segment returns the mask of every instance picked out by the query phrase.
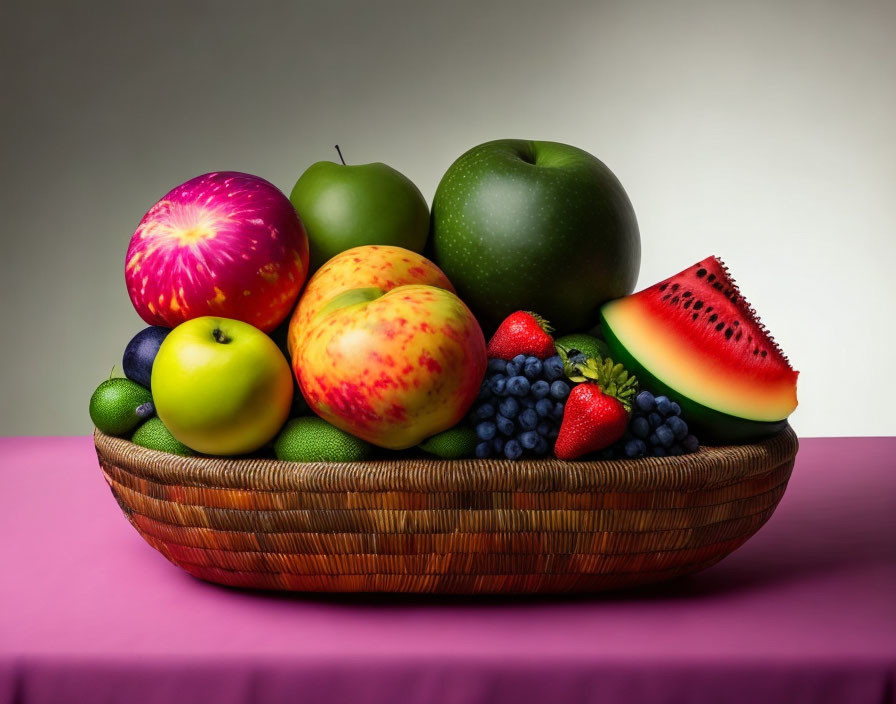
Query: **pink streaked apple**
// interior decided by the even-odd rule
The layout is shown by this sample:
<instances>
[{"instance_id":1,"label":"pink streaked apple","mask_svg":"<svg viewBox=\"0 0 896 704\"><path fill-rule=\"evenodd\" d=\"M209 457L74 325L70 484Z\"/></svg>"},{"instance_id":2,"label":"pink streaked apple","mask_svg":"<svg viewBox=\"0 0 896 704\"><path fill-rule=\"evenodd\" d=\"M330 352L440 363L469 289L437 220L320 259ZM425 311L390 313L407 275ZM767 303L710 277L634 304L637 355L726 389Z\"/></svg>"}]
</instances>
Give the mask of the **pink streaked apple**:
<instances>
[{"instance_id":1,"label":"pink streaked apple","mask_svg":"<svg viewBox=\"0 0 896 704\"><path fill-rule=\"evenodd\" d=\"M138 314L150 325L172 327L193 318L209 315L241 320L269 333L288 315L307 276L309 256L308 240L303 226L288 198L268 181L252 175L235 172L214 172L191 179L168 193L145 214L131 240L126 257L125 276L129 295Z\"/></svg>"}]
</instances>

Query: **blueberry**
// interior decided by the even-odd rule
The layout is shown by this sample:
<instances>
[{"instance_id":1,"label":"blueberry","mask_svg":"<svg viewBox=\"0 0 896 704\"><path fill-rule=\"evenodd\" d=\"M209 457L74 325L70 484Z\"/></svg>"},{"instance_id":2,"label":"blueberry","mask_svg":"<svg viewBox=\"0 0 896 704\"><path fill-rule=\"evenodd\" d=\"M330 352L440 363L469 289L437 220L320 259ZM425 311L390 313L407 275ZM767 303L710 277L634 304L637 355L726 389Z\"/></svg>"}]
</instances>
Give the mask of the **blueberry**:
<instances>
[{"instance_id":1,"label":"blueberry","mask_svg":"<svg viewBox=\"0 0 896 704\"><path fill-rule=\"evenodd\" d=\"M669 447L674 443L675 437L671 428L667 425L663 424L656 428L655 433L656 436L664 447Z\"/></svg>"},{"instance_id":2,"label":"blueberry","mask_svg":"<svg viewBox=\"0 0 896 704\"><path fill-rule=\"evenodd\" d=\"M495 414L495 407L490 403L483 403L476 407L471 415L474 420L485 420L494 416Z\"/></svg>"},{"instance_id":3,"label":"blueberry","mask_svg":"<svg viewBox=\"0 0 896 704\"><path fill-rule=\"evenodd\" d=\"M500 414L496 416L495 424L500 432L505 435L512 435L515 429L515 423L511 420Z\"/></svg>"},{"instance_id":4,"label":"blueberry","mask_svg":"<svg viewBox=\"0 0 896 704\"><path fill-rule=\"evenodd\" d=\"M554 440L558 437L559 433L559 428L555 426L551 430L548 435L548 440Z\"/></svg>"},{"instance_id":5,"label":"blueberry","mask_svg":"<svg viewBox=\"0 0 896 704\"><path fill-rule=\"evenodd\" d=\"M541 399L547 397L550 392L550 384L546 381L540 379L531 384L530 393L537 399Z\"/></svg>"},{"instance_id":6,"label":"blueberry","mask_svg":"<svg viewBox=\"0 0 896 704\"><path fill-rule=\"evenodd\" d=\"M488 372L495 373L504 373L507 362L505 360L497 358L489 359L487 366Z\"/></svg>"},{"instance_id":7,"label":"blueberry","mask_svg":"<svg viewBox=\"0 0 896 704\"><path fill-rule=\"evenodd\" d=\"M527 409L520 413L518 421L521 428L525 430L533 430L537 427L538 421L538 417L536 413L533 409Z\"/></svg>"},{"instance_id":8,"label":"blueberry","mask_svg":"<svg viewBox=\"0 0 896 704\"><path fill-rule=\"evenodd\" d=\"M681 443L684 450L689 453L696 452L699 448L699 440L692 434L690 434L685 437Z\"/></svg>"},{"instance_id":9,"label":"blueberry","mask_svg":"<svg viewBox=\"0 0 896 704\"><path fill-rule=\"evenodd\" d=\"M676 402L671 402L671 409L670 416L681 416L681 409L680 405Z\"/></svg>"},{"instance_id":10,"label":"blueberry","mask_svg":"<svg viewBox=\"0 0 896 704\"><path fill-rule=\"evenodd\" d=\"M683 440L688 434L688 427L685 421L684 421L679 417L673 415L667 419L666 424L672 431L676 440L679 441Z\"/></svg>"},{"instance_id":11,"label":"blueberry","mask_svg":"<svg viewBox=\"0 0 896 704\"><path fill-rule=\"evenodd\" d=\"M497 429L496 424L487 420L476 425L475 430L478 438L483 441L488 441L495 437Z\"/></svg>"},{"instance_id":12,"label":"blueberry","mask_svg":"<svg viewBox=\"0 0 896 704\"><path fill-rule=\"evenodd\" d=\"M648 419L650 427L654 429L658 427L663 423L663 417L658 413L653 412L648 415Z\"/></svg>"},{"instance_id":13,"label":"blueberry","mask_svg":"<svg viewBox=\"0 0 896 704\"><path fill-rule=\"evenodd\" d=\"M492 451L496 454L502 454L505 443L505 439L501 436L497 436L491 440L491 445Z\"/></svg>"},{"instance_id":14,"label":"blueberry","mask_svg":"<svg viewBox=\"0 0 896 704\"><path fill-rule=\"evenodd\" d=\"M667 396L660 396L656 397L656 408L659 413L667 417L671 415L672 408L672 404L671 400Z\"/></svg>"},{"instance_id":15,"label":"blueberry","mask_svg":"<svg viewBox=\"0 0 896 704\"><path fill-rule=\"evenodd\" d=\"M626 442L624 446L624 453L626 457L635 458L643 457L647 452L647 448L646 444L642 439L634 438Z\"/></svg>"},{"instance_id":16,"label":"blueberry","mask_svg":"<svg viewBox=\"0 0 896 704\"><path fill-rule=\"evenodd\" d=\"M506 377L500 374L497 374L490 379L490 388L493 394L500 396L506 395Z\"/></svg>"},{"instance_id":17,"label":"blueberry","mask_svg":"<svg viewBox=\"0 0 896 704\"><path fill-rule=\"evenodd\" d=\"M491 445L487 442L481 442L476 445L475 451L475 457L482 459L489 457L491 454Z\"/></svg>"},{"instance_id":18,"label":"blueberry","mask_svg":"<svg viewBox=\"0 0 896 704\"><path fill-rule=\"evenodd\" d=\"M653 449L653 455L656 457L663 457L667 456L667 452L665 448L661 446L655 446Z\"/></svg>"},{"instance_id":19,"label":"blueberry","mask_svg":"<svg viewBox=\"0 0 896 704\"><path fill-rule=\"evenodd\" d=\"M504 450L504 454L507 459L514 460L519 459L523 453L523 448L517 440L511 439L505 443Z\"/></svg>"},{"instance_id":20,"label":"blueberry","mask_svg":"<svg viewBox=\"0 0 896 704\"><path fill-rule=\"evenodd\" d=\"M539 436L535 431L526 431L528 432L521 433L518 438L520 445L527 450L533 450L537 443Z\"/></svg>"},{"instance_id":21,"label":"blueberry","mask_svg":"<svg viewBox=\"0 0 896 704\"><path fill-rule=\"evenodd\" d=\"M516 398L509 396L502 400L498 408L500 414L506 418L511 419L515 418L518 414L519 410L519 404Z\"/></svg>"},{"instance_id":22,"label":"blueberry","mask_svg":"<svg viewBox=\"0 0 896 704\"><path fill-rule=\"evenodd\" d=\"M539 422L535 429L540 436L547 437L552 429L552 424L544 420Z\"/></svg>"},{"instance_id":23,"label":"blueberry","mask_svg":"<svg viewBox=\"0 0 896 704\"><path fill-rule=\"evenodd\" d=\"M650 425L646 417L640 416L635 416L632 420L629 426L632 434L637 438L644 440L650 435Z\"/></svg>"},{"instance_id":24,"label":"blueberry","mask_svg":"<svg viewBox=\"0 0 896 704\"><path fill-rule=\"evenodd\" d=\"M672 445L669 449L669 454L672 456L678 456L684 454L684 450L683 450L682 446L676 443Z\"/></svg>"},{"instance_id":25,"label":"blueberry","mask_svg":"<svg viewBox=\"0 0 896 704\"><path fill-rule=\"evenodd\" d=\"M486 400L491 398L493 394L490 383L490 379L486 378L483 382L478 393L477 400Z\"/></svg>"},{"instance_id":26,"label":"blueberry","mask_svg":"<svg viewBox=\"0 0 896 704\"><path fill-rule=\"evenodd\" d=\"M528 357L523 367L523 372L526 377L531 380L537 379L541 376L543 369L543 365L542 361L535 357Z\"/></svg>"},{"instance_id":27,"label":"blueberry","mask_svg":"<svg viewBox=\"0 0 896 704\"><path fill-rule=\"evenodd\" d=\"M655 398L649 391L643 390L635 396L635 405L638 409L647 413L654 410L655 406Z\"/></svg>"},{"instance_id":28,"label":"blueberry","mask_svg":"<svg viewBox=\"0 0 896 704\"><path fill-rule=\"evenodd\" d=\"M543 376L549 381L553 381L561 379L565 376L564 368L562 360L558 355L550 357L543 362Z\"/></svg>"},{"instance_id":29,"label":"blueberry","mask_svg":"<svg viewBox=\"0 0 896 704\"><path fill-rule=\"evenodd\" d=\"M505 369L505 374L508 378L519 375L522 367L518 364L513 362L507 362Z\"/></svg>"},{"instance_id":30,"label":"blueberry","mask_svg":"<svg viewBox=\"0 0 896 704\"><path fill-rule=\"evenodd\" d=\"M522 366L525 362L528 356L524 354L519 354L514 357L511 361L518 365Z\"/></svg>"},{"instance_id":31,"label":"blueberry","mask_svg":"<svg viewBox=\"0 0 896 704\"><path fill-rule=\"evenodd\" d=\"M549 445L547 440L543 437L539 435L534 449L534 453L540 456L543 456L547 454L549 450Z\"/></svg>"},{"instance_id":32,"label":"blueberry","mask_svg":"<svg viewBox=\"0 0 896 704\"><path fill-rule=\"evenodd\" d=\"M661 445L660 441L656 433L651 433L647 440L647 444L652 447L656 447ZM500 424L499 427L500 429Z\"/></svg>"},{"instance_id":33,"label":"blueberry","mask_svg":"<svg viewBox=\"0 0 896 704\"><path fill-rule=\"evenodd\" d=\"M534 408L537 400L530 395L518 399L522 408Z\"/></svg>"},{"instance_id":34,"label":"blueberry","mask_svg":"<svg viewBox=\"0 0 896 704\"><path fill-rule=\"evenodd\" d=\"M557 400L565 400L570 392L570 387L565 381L557 380L551 384L550 391L551 397Z\"/></svg>"},{"instance_id":35,"label":"blueberry","mask_svg":"<svg viewBox=\"0 0 896 704\"><path fill-rule=\"evenodd\" d=\"M542 398L536 402L535 409L538 416L546 418L550 416L554 407L554 403L550 399Z\"/></svg>"},{"instance_id":36,"label":"blueberry","mask_svg":"<svg viewBox=\"0 0 896 704\"><path fill-rule=\"evenodd\" d=\"M561 401L557 401L554 405L551 415L555 420L562 420L564 413L565 408L565 404Z\"/></svg>"},{"instance_id":37,"label":"blueberry","mask_svg":"<svg viewBox=\"0 0 896 704\"><path fill-rule=\"evenodd\" d=\"M507 390L513 395L522 397L528 395L530 390L530 381L523 376L514 376L507 381Z\"/></svg>"}]
</instances>

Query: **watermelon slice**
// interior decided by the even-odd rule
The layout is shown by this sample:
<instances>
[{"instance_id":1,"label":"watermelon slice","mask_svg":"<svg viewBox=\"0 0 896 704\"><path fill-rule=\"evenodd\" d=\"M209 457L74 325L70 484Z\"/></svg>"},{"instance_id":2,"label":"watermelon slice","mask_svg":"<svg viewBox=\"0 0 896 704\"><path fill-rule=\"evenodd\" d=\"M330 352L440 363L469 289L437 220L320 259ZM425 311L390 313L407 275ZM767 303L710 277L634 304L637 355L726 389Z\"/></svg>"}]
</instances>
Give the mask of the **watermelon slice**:
<instances>
[{"instance_id":1,"label":"watermelon slice","mask_svg":"<svg viewBox=\"0 0 896 704\"><path fill-rule=\"evenodd\" d=\"M796 385L798 375L739 290L722 261L716 257L708 257L697 264L643 291L605 304L601 310L603 331L613 359L621 363L652 391L669 395L679 402L686 417L703 441L722 443L748 441L772 434L784 427L787 418L797 406Z\"/></svg>"}]
</instances>

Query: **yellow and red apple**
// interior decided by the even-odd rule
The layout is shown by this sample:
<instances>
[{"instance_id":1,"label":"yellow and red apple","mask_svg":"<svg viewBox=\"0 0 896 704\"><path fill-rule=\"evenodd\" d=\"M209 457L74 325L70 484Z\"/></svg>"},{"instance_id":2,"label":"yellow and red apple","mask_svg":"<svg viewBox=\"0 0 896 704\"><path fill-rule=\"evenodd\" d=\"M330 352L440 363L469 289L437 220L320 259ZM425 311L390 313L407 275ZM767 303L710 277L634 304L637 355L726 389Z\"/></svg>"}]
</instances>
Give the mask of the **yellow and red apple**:
<instances>
[{"instance_id":1,"label":"yellow and red apple","mask_svg":"<svg viewBox=\"0 0 896 704\"><path fill-rule=\"evenodd\" d=\"M480 327L464 303L451 292L432 286L408 285L385 292L376 288L352 289L336 296L311 322L304 341L294 359L300 387L311 408L330 423L383 448L400 449L411 447L459 422L477 396L486 366L485 342Z\"/></svg>"},{"instance_id":2,"label":"yellow and red apple","mask_svg":"<svg viewBox=\"0 0 896 704\"><path fill-rule=\"evenodd\" d=\"M301 296L290 321L287 345L290 353L298 346L298 342L308 324L318 311L338 294L352 289L374 287L386 292L398 286L417 284L436 286L454 293L454 288L442 271L429 260L417 253L400 247L379 245L367 245L346 250L327 261L310 279Z\"/></svg>"},{"instance_id":3,"label":"yellow and red apple","mask_svg":"<svg viewBox=\"0 0 896 704\"><path fill-rule=\"evenodd\" d=\"M465 304L454 294L450 283L436 266L418 254L397 247L362 246L337 255L313 276L290 322L290 347L294 372L306 401L316 413L334 425L379 446L391 449L406 449L460 422L477 396L486 366L485 339L475 318Z\"/></svg>"}]
</instances>

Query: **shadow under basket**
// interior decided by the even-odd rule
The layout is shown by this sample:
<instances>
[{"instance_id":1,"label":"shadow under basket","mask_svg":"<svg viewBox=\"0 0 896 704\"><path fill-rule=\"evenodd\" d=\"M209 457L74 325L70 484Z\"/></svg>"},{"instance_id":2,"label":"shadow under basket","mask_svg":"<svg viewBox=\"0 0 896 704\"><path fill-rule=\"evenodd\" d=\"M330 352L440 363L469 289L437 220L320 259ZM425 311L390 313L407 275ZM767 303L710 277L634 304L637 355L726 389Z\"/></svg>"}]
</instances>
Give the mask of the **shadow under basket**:
<instances>
[{"instance_id":1,"label":"shadow under basket","mask_svg":"<svg viewBox=\"0 0 896 704\"><path fill-rule=\"evenodd\" d=\"M436 594L593 592L658 582L707 568L737 549L769 519L786 489L798 448L797 437L789 426L775 436L754 444L703 448L695 455L612 461L399 459L344 463L293 463L264 459L185 458L147 449L96 431L95 446L104 475L128 520L151 546L192 575L207 581L238 587L316 592L408 592Z\"/></svg>"}]
</instances>

